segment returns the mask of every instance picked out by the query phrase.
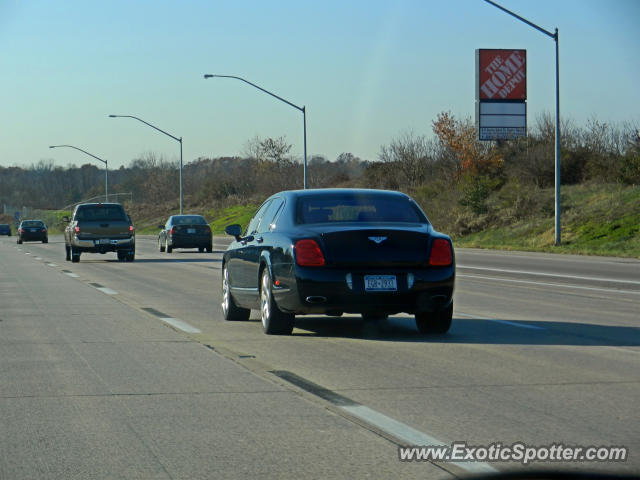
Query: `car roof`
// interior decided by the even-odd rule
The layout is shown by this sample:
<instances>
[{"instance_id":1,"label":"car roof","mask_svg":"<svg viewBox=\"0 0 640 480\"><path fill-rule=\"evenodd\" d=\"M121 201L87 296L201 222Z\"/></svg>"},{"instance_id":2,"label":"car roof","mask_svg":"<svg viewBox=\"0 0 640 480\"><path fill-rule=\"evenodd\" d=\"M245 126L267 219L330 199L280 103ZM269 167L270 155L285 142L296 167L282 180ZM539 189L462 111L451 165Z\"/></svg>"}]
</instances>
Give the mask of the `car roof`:
<instances>
[{"instance_id":1,"label":"car roof","mask_svg":"<svg viewBox=\"0 0 640 480\"><path fill-rule=\"evenodd\" d=\"M275 197L279 195L296 198L311 196L337 195L344 194L360 195L373 194L381 194L406 198L410 198L406 193L390 190L376 189L354 188L321 188L319 189L293 190L282 191L271 196Z\"/></svg>"}]
</instances>

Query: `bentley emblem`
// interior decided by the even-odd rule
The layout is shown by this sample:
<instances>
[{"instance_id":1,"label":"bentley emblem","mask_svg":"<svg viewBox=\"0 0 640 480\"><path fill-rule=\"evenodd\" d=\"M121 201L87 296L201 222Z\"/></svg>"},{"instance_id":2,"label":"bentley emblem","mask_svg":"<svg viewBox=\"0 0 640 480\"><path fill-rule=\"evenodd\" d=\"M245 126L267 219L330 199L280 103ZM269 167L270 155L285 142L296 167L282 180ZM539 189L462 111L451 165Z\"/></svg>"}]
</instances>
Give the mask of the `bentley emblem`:
<instances>
[{"instance_id":1,"label":"bentley emblem","mask_svg":"<svg viewBox=\"0 0 640 480\"><path fill-rule=\"evenodd\" d=\"M376 236L374 237L368 237L368 239L376 243L376 244L380 244L388 238L384 236Z\"/></svg>"}]
</instances>

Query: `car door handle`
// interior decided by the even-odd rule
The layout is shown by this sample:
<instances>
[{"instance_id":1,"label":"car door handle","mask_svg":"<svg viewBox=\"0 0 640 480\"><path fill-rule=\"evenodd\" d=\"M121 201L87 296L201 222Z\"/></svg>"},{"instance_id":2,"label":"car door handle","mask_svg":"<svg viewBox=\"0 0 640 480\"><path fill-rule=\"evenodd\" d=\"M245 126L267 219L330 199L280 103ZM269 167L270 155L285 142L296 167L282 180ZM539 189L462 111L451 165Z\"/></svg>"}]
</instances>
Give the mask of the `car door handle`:
<instances>
[{"instance_id":1,"label":"car door handle","mask_svg":"<svg viewBox=\"0 0 640 480\"><path fill-rule=\"evenodd\" d=\"M263 242L263 238L261 237L256 237L255 240L257 243L261 243Z\"/></svg>"}]
</instances>

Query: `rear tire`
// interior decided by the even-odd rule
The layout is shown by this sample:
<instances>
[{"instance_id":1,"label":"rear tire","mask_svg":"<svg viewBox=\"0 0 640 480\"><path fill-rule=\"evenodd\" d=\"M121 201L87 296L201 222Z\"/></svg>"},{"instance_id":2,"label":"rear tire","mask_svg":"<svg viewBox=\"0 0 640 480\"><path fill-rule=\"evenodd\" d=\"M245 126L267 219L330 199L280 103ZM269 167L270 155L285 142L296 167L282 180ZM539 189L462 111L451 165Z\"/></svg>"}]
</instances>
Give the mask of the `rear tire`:
<instances>
[{"instance_id":1,"label":"rear tire","mask_svg":"<svg viewBox=\"0 0 640 480\"><path fill-rule=\"evenodd\" d=\"M199 253L203 253L205 249L204 247L199 247L198 249Z\"/></svg>"},{"instance_id":2,"label":"rear tire","mask_svg":"<svg viewBox=\"0 0 640 480\"><path fill-rule=\"evenodd\" d=\"M222 279L222 304L223 316L225 320L230 321L238 320L239 321L245 321L249 319L250 315L250 309L238 307L232 297L230 291L228 270L225 264L223 268Z\"/></svg>"},{"instance_id":3,"label":"rear tire","mask_svg":"<svg viewBox=\"0 0 640 480\"><path fill-rule=\"evenodd\" d=\"M65 255L66 253L65 260L67 261L71 261L71 250L69 246L67 245L65 245Z\"/></svg>"},{"instance_id":4,"label":"rear tire","mask_svg":"<svg viewBox=\"0 0 640 480\"><path fill-rule=\"evenodd\" d=\"M453 306L453 302L446 308L440 312L432 313L416 313L415 316L416 325L420 333L425 334L442 334L447 333L450 328L452 322Z\"/></svg>"},{"instance_id":5,"label":"rear tire","mask_svg":"<svg viewBox=\"0 0 640 480\"><path fill-rule=\"evenodd\" d=\"M159 252L164 253L165 251L165 247L162 243L159 237L158 242L158 246Z\"/></svg>"},{"instance_id":6,"label":"rear tire","mask_svg":"<svg viewBox=\"0 0 640 480\"><path fill-rule=\"evenodd\" d=\"M169 245L168 240L168 238L165 242L165 249L166 253L172 253L173 247Z\"/></svg>"},{"instance_id":7,"label":"rear tire","mask_svg":"<svg viewBox=\"0 0 640 480\"><path fill-rule=\"evenodd\" d=\"M22 244L23 242L19 237L17 240L17 244Z\"/></svg>"},{"instance_id":8,"label":"rear tire","mask_svg":"<svg viewBox=\"0 0 640 480\"><path fill-rule=\"evenodd\" d=\"M126 259L126 252L120 250L118 251L117 252L117 258L119 262L124 262Z\"/></svg>"},{"instance_id":9,"label":"rear tire","mask_svg":"<svg viewBox=\"0 0 640 480\"><path fill-rule=\"evenodd\" d=\"M129 254L128 252L125 258L127 263L128 262L134 262L135 260L135 252L129 252Z\"/></svg>"},{"instance_id":10,"label":"rear tire","mask_svg":"<svg viewBox=\"0 0 640 480\"><path fill-rule=\"evenodd\" d=\"M44 244L48 243L48 238L46 238L41 242L44 243L46 243Z\"/></svg>"},{"instance_id":11,"label":"rear tire","mask_svg":"<svg viewBox=\"0 0 640 480\"><path fill-rule=\"evenodd\" d=\"M282 312L278 307L273 297L271 284L272 283L268 269L266 267L262 273L260 293L261 315L263 330L266 334L275 335L291 335L294 324L294 315L289 313Z\"/></svg>"},{"instance_id":12,"label":"rear tire","mask_svg":"<svg viewBox=\"0 0 640 480\"><path fill-rule=\"evenodd\" d=\"M80 259L80 255L81 253L72 247L71 248L71 259L72 263L79 263Z\"/></svg>"},{"instance_id":13,"label":"rear tire","mask_svg":"<svg viewBox=\"0 0 640 480\"><path fill-rule=\"evenodd\" d=\"M206 247L206 252L208 253L212 253L212 246L211 244Z\"/></svg>"}]
</instances>

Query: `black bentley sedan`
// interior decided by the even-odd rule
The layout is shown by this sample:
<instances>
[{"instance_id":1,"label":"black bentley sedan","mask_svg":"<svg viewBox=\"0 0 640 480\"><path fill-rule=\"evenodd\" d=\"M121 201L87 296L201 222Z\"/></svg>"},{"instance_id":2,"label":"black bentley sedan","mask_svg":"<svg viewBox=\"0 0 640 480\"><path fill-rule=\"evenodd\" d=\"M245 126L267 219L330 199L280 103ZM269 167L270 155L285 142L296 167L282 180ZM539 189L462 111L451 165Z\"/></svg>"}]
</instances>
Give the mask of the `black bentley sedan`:
<instances>
[{"instance_id":1,"label":"black bentley sedan","mask_svg":"<svg viewBox=\"0 0 640 480\"><path fill-rule=\"evenodd\" d=\"M164 252L171 253L174 248L198 248L200 252L206 251L212 253L212 232L210 226L201 215L173 215L167 220L166 224L158 226L161 230L158 236L158 248L160 252Z\"/></svg>"},{"instance_id":2,"label":"black bentley sedan","mask_svg":"<svg viewBox=\"0 0 640 480\"><path fill-rule=\"evenodd\" d=\"M251 309L260 309L263 328L266 334L292 334L295 314L324 314L337 316L343 313L357 313L372 319L402 312L414 314L417 327L421 333L444 333L448 331L452 320L455 271L453 246L450 237L434 230L424 213L412 198L405 194L391 191L362 189L316 189L279 192L264 202L242 233L240 225L229 225L225 232L236 237L223 255L222 276L222 310L226 320L247 320Z\"/></svg>"}]
</instances>

